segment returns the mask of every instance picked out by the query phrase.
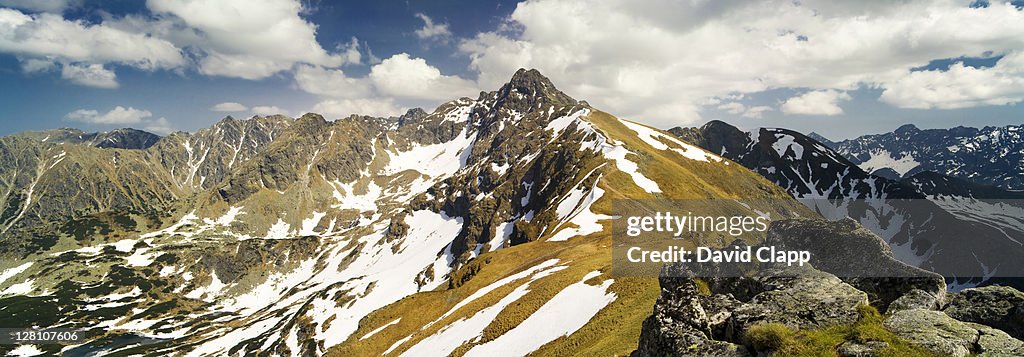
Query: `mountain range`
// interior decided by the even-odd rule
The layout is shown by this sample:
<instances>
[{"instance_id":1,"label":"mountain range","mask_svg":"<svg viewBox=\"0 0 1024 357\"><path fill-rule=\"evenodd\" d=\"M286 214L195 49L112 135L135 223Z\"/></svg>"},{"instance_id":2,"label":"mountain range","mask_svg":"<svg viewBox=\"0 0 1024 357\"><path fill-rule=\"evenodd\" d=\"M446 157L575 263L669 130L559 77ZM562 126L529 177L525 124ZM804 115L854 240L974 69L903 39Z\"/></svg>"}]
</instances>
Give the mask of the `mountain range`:
<instances>
[{"instance_id":1,"label":"mountain range","mask_svg":"<svg viewBox=\"0 0 1024 357\"><path fill-rule=\"evenodd\" d=\"M806 205L831 218L853 217L861 224L883 238L901 261L952 277L950 284L959 287L972 286L989 279L999 270L1009 277L1024 271L1014 257L1024 253L1024 246L1018 241L1024 234L1022 194L929 171L923 171L901 178L893 178L868 172L825 143L792 130L776 128L761 128L747 132L720 121L713 121L699 128L673 128L668 131L680 138L742 164L777 184Z\"/></svg>"},{"instance_id":2,"label":"mountain range","mask_svg":"<svg viewBox=\"0 0 1024 357\"><path fill-rule=\"evenodd\" d=\"M894 179L911 177L917 173L929 171L986 185L994 186L1009 190L1024 190L1024 164L1024 141L1020 132L1024 129L1019 125L996 127L991 126L982 128L958 127L947 129L920 129L908 123L889 133L862 136L857 138L835 142L825 140L821 141L868 172L876 175Z\"/></svg>"},{"instance_id":3,"label":"mountain range","mask_svg":"<svg viewBox=\"0 0 1024 357\"><path fill-rule=\"evenodd\" d=\"M767 239L791 245L809 229L865 242L864 258L905 269L934 268L961 258L941 252L971 246L994 257L1019 256L1020 248L990 231L1014 226L992 221L957 224L934 242L925 242L926 232L874 236L869 216L839 223L806 219L815 213L800 198L907 198L929 201L938 196L1001 198L1009 191L923 171L898 180L873 173L828 144L783 128L747 133L721 122L663 131L611 115L563 93L537 71L521 69L500 89L450 101L429 112L417 108L389 119L356 115L329 120L320 115L229 117L194 133L177 132L162 138L133 128L91 134L68 128L0 137L0 326L73 328L85 330L82 344L32 346L38 353L76 355L621 355L686 354L686 347L713 345L738 354L768 352L781 348L745 342L743 335L759 323L789 322L794 328L810 329L825 321L792 316L778 296L801 296L809 310L836 312L830 322L854 324L868 304L886 311L893 304L919 304L920 310L894 321L886 346L917 352L931 345L910 334L931 313L959 316L949 325L993 321L967 313L939 312L946 300L946 280L932 275L922 281L877 283L836 277L826 266L806 280L703 280L613 276L611 222L616 201L658 199L752 200L746 211L779 219L805 217L772 226ZM994 338L957 342L955 352L1024 351L1024 343L997 329L971 325L961 330ZM928 209L958 222L967 222L960 210L936 204ZM963 229L974 229L984 241L956 239ZM984 278L986 269L976 258L966 269ZM968 291L982 279L953 280ZM700 328L672 330L680 321ZM0 345L0 352L14 352L14 346Z\"/></svg>"}]
</instances>

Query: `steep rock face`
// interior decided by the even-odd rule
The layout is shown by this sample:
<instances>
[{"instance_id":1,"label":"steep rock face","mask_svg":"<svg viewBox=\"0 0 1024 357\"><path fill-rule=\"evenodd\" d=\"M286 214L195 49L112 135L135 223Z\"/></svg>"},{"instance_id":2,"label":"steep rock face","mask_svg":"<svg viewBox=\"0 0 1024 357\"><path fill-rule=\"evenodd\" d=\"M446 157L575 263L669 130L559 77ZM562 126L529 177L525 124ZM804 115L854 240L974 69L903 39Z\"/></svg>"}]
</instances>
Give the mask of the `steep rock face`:
<instances>
[{"instance_id":1,"label":"steep rock face","mask_svg":"<svg viewBox=\"0 0 1024 357\"><path fill-rule=\"evenodd\" d=\"M147 155L152 162L163 167L171 174L174 185L183 190L194 192L214 187L227 177L237 166L253 157L260 152L292 124L293 120L282 116L257 116L243 121L228 116L211 127L202 129L193 134L180 132L165 137L147 150Z\"/></svg>"},{"instance_id":2,"label":"steep rock face","mask_svg":"<svg viewBox=\"0 0 1024 357\"><path fill-rule=\"evenodd\" d=\"M1024 158L1024 140L1021 126L987 127L981 128L959 127L948 129L923 129L907 124L889 133L862 136L857 138L831 143L832 147L868 172L887 169L899 177L906 178L925 171L931 171L977 183L1013 190L1024 188L1024 180L1020 163Z\"/></svg>"}]
</instances>

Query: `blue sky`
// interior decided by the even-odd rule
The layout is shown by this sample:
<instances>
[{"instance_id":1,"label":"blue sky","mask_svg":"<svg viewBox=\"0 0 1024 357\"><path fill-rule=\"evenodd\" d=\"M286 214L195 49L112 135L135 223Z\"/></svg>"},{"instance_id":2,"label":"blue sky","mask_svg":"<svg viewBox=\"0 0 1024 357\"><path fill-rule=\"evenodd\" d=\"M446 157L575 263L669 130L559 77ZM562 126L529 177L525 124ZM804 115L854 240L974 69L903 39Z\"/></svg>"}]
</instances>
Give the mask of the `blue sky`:
<instances>
[{"instance_id":1,"label":"blue sky","mask_svg":"<svg viewBox=\"0 0 1024 357\"><path fill-rule=\"evenodd\" d=\"M275 0L226 0L205 4L194 0L102 1L72 0L0 0L0 134L60 127L105 130L128 126L164 133L174 130L194 131L229 115L239 117L278 112L294 116L313 110L335 119L350 114L393 115L418 105L429 110L443 101L498 88L519 67L538 68L566 93L619 116L664 128L721 119L741 127L780 126L838 139L891 130L908 122L923 128L1024 124L1024 16L1018 4L995 2L980 6L963 1L853 2L838 4L827 1L731 2L652 0L544 0L487 2L471 1L388 1L354 2Z\"/></svg>"}]
</instances>

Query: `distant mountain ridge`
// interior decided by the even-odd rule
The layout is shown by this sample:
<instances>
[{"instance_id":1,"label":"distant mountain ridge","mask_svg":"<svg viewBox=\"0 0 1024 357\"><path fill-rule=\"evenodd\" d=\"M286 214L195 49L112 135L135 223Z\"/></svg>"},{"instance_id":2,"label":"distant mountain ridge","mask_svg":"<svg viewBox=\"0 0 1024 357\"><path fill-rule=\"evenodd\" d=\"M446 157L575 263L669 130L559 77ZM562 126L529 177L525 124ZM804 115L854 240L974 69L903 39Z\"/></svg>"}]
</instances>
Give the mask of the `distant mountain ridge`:
<instances>
[{"instance_id":1,"label":"distant mountain ridge","mask_svg":"<svg viewBox=\"0 0 1024 357\"><path fill-rule=\"evenodd\" d=\"M24 132L11 135L37 140L47 143L65 143L89 146L100 148L139 149L147 149L162 138L158 135L141 130L129 128L124 128L103 132L86 133L78 129L68 128L49 130Z\"/></svg>"},{"instance_id":2,"label":"distant mountain ridge","mask_svg":"<svg viewBox=\"0 0 1024 357\"><path fill-rule=\"evenodd\" d=\"M792 130L776 128L760 128L747 133L722 121L712 121L699 128L675 128L668 130L680 138L742 164L772 181L806 204L819 208L826 206L840 217L853 217L887 241L899 259L924 268L949 274L956 270L963 279L949 282L956 286L970 286L981 282L996 269L993 262L1008 264L1003 270L1023 271L1013 254L1024 254L1024 248L1018 240L1024 236L1024 222L1000 216L1016 214L1023 194L923 170L900 180L866 172L839 152L808 136ZM864 200L868 207L855 208L842 203L851 199ZM905 127L900 132L906 134L915 128Z\"/></svg>"},{"instance_id":3,"label":"distant mountain ridge","mask_svg":"<svg viewBox=\"0 0 1024 357\"><path fill-rule=\"evenodd\" d=\"M911 124L906 124L889 133L866 135L857 138L833 142L823 142L868 172L891 178L907 178L924 171L931 171L981 184L995 186L1010 190L1024 190L1024 138L1022 134L1024 126L1012 125L999 127L989 126L980 129L962 126L948 129L920 129Z\"/></svg>"}]
</instances>

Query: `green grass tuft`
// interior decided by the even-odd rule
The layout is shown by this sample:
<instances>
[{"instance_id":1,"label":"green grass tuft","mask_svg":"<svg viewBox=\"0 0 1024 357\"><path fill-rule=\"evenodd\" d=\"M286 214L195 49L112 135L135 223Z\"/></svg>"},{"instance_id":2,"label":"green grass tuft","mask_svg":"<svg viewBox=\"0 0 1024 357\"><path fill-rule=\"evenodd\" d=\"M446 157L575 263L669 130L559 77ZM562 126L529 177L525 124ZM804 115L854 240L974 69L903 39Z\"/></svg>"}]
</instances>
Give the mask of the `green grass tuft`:
<instances>
[{"instance_id":1,"label":"green grass tuft","mask_svg":"<svg viewBox=\"0 0 1024 357\"><path fill-rule=\"evenodd\" d=\"M750 347L760 352L773 352L787 356L834 356L839 346L848 341L863 343L874 341L886 342L889 346L878 352L882 356L933 356L928 351L909 343L890 332L882 325L883 317L875 308L868 305L860 305L858 309L860 316L857 322L851 325L837 326L813 330L794 330L782 324L772 323L754 326L748 329L744 337L744 342Z\"/></svg>"}]
</instances>

